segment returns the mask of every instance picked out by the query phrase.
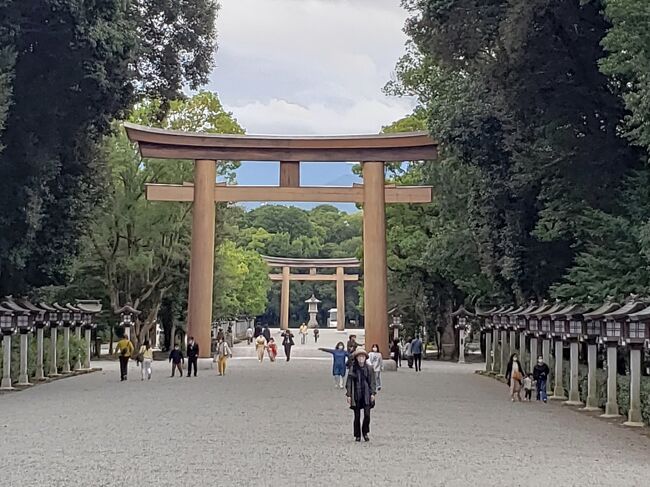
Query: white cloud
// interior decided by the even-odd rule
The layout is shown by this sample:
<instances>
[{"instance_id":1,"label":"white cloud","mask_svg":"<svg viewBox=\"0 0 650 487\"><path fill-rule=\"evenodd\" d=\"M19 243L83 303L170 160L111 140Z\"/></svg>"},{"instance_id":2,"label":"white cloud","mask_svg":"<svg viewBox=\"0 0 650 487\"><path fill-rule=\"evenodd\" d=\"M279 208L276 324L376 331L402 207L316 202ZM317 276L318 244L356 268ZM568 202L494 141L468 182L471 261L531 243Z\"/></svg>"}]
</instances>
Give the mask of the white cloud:
<instances>
[{"instance_id":1,"label":"white cloud","mask_svg":"<svg viewBox=\"0 0 650 487\"><path fill-rule=\"evenodd\" d=\"M408 113L412 107L411 101L387 98L381 91L403 50L405 36L401 30L407 13L399 7L399 0L221 0L222 6L217 24L219 32L219 49L216 59L217 65L209 88L218 91L226 107L231 110L249 133L350 133L375 132L381 127Z\"/></svg>"}]
</instances>

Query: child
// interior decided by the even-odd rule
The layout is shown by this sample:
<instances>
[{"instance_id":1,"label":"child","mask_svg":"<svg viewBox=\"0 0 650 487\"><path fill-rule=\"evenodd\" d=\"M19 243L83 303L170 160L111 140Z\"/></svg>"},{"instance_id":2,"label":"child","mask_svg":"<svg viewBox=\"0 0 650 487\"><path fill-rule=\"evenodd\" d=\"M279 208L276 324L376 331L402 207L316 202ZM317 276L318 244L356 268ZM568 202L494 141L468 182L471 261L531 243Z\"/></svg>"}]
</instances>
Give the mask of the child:
<instances>
[{"instance_id":1,"label":"child","mask_svg":"<svg viewBox=\"0 0 650 487\"><path fill-rule=\"evenodd\" d=\"M183 369L181 364L184 364L184 357L182 352L180 349L178 344L174 344L174 348L170 353L169 360L172 364L172 368L171 377L174 377L177 368L182 378L183 374Z\"/></svg>"},{"instance_id":2,"label":"child","mask_svg":"<svg viewBox=\"0 0 650 487\"><path fill-rule=\"evenodd\" d=\"M274 340L274 338L270 338L270 339L267 346L268 348L268 353L270 361L273 362L275 361L277 354L277 346Z\"/></svg>"},{"instance_id":3,"label":"child","mask_svg":"<svg viewBox=\"0 0 650 487\"><path fill-rule=\"evenodd\" d=\"M523 384L525 392L525 400L531 401L532 397L532 392L534 384L532 376L533 375L529 373L523 380Z\"/></svg>"}]
</instances>

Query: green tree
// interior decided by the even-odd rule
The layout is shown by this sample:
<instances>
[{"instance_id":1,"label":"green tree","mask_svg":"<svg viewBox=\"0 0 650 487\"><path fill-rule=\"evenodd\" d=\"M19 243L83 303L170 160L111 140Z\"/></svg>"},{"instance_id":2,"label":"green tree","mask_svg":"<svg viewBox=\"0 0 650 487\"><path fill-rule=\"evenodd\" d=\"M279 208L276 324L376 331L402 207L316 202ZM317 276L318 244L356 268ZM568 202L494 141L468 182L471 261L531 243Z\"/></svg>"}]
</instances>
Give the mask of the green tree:
<instances>
[{"instance_id":1,"label":"green tree","mask_svg":"<svg viewBox=\"0 0 650 487\"><path fill-rule=\"evenodd\" d=\"M185 85L196 88L205 81L210 69L215 40L214 19L217 4L211 0L169 2L161 0L82 2L75 0L45 0L36 9L33 2L0 0L0 123L4 128L0 134L0 224L4 230L0 236L0 290L6 293L23 291L32 287L65 282L74 256L79 249L81 233L111 183L102 152L102 138L110 132L112 120L125 116L138 98L144 94L168 99L179 96ZM164 103L156 119L162 119L169 103Z\"/></svg>"}]
</instances>

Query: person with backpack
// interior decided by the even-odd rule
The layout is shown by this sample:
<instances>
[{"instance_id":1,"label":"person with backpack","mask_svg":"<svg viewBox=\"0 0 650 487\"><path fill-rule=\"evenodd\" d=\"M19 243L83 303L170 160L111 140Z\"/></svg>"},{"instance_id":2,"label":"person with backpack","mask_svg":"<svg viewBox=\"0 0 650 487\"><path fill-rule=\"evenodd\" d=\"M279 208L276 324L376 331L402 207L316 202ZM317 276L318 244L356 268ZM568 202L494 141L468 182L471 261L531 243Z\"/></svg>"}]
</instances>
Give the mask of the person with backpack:
<instances>
[{"instance_id":1,"label":"person with backpack","mask_svg":"<svg viewBox=\"0 0 650 487\"><path fill-rule=\"evenodd\" d=\"M125 333L116 345L116 353L119 357L121 381L126 381L128 373L128 364L131 357L134 352L134 348L132 343L128 338Z\"/></svg>"},{"instance_id":2,"label":"person with backpack","mask_svg":"<svg viewBox=\"0 0 650 487\"><path fill-rule=\"evenodd\" d=\"M197 367L199 352L199 345L194 341L194 337L191 337L187 346L188 370L187 377L190 377L193 369L195 378L197 375ZM220 340L224 340L223 331Z\"/></svg>"},{"instance_id":3,"label":"person with backpack","mask_svg":"<svg viewBox=\"0 0 650 487\"><path fill-rule=\"evenodd\" d=\"M219 376L224 376L226 371L227 359L232 356L232 352L229 346L226 341L222 339L218 342L217 346L218 368L218 372Z\"/></svg>"},{"instance_id":4,"label":"person with backpack","mask_svg":"<svg viewBox=\"0 0 650 487\"><path fill-rule=\"evenodd\" d=\"M319 330L318 328L314 328L313 332L315 343L318 343L319 334Z\"/></svg>"},{"instance_id":5,"label":"person with backpack","mask_svg":"<svg viewBox=\"0 0 650 487\"><path fill-rule=\"evenodd\" d=\"M169 361L172 365L171 377L174 377L177 368L179 372L179 377L183 377L183 373L182 364L184 364L184 357L182 352L178 344L175 344L173 349L170 353L169 357Z\"/></svg>"}]
</instances>

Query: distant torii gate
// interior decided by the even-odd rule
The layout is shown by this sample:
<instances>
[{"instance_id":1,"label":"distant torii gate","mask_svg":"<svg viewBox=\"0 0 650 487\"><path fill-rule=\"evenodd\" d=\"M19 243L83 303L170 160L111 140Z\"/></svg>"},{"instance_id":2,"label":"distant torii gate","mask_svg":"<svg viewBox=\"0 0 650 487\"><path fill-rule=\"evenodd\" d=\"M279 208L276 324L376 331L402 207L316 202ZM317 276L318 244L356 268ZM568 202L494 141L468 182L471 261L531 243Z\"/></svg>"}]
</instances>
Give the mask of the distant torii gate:
<instances>
[{"instance_id":1,"label":"distant torii gate","mask_svg":"<svg viewBox=\"0 0 650 487\"><path fill-rule=\"evenodd\" d=\"M193 215L188 312L188 333L195 337L200 346L201 357L210 355L214 258L215 218L215 202L269 201L286 202L331 202L362 203L364 211L364 297L365 343L378 343L383 354L388 357L387 289L385 203L426 203L431 201L431 187L400 187L385 184L384 161L413 161L434 159L437 155L437 144L424 132L361 136L309 137L276 137L190 133L151 128L127 123L125 127L130 140L138 143L141 156L151 158L195 160L194 185L147 185L146 196L149 201L178 201L193 202ZM280 161L280 185L275 187L230 186L216 183L216 165L219 160ZM364 184L351 187L300 187L300 161L321 162L349 161L362 163Z\"/></svg>"},{"instance_id":2,"label":"distant torii gate","mask_svg":"<svg viewBox=\"0 0 650 487\"><path fill-rule=\"evenodd\" d=\"M269 274L269 278L273 281L282 281L280 304L280 329L287 329L289 325L290 281L336 281L337 325L337 331L345 331L345 294L344 285L346 281L359 281L359 274L345 274L345 268L360 268L360 262L357 258L325 259L304 259L261 256L270 267L282 268L282 274ZM318 268L336 268L336 274L317 274ZM309 268L309 274L291 274L291 268Z\"/></svg>"}]
</instances>

